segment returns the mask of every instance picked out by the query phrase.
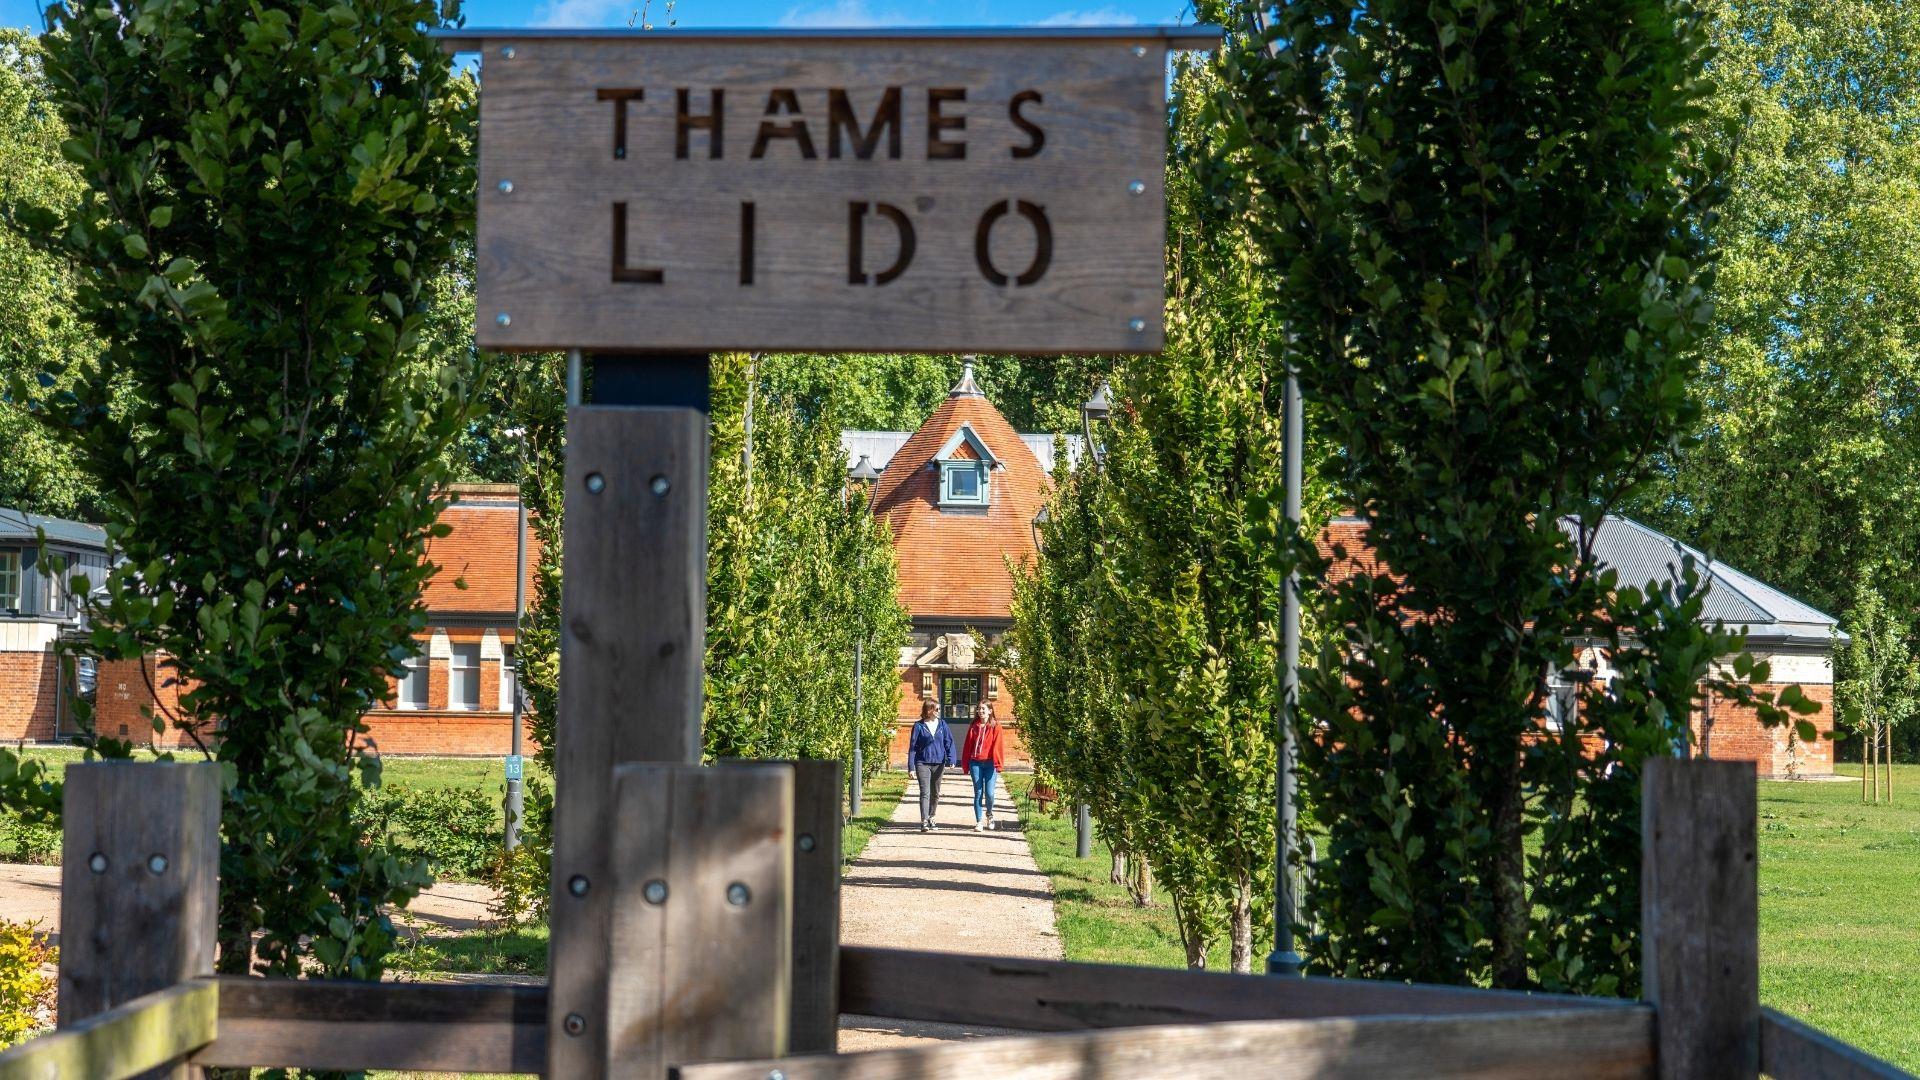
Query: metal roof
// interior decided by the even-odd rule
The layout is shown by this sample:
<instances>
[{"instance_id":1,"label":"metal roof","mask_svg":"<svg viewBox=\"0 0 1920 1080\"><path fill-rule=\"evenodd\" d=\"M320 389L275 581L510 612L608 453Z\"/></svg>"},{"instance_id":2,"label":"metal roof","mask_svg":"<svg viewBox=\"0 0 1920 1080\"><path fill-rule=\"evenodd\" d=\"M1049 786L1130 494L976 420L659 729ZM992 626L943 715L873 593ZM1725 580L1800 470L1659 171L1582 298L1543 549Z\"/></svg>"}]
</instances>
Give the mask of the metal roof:
<instances>
[{"instance_id":1,"label":"metal roof","mask_svg":"<svg viewBox=\"0 0 1920 1080\"><path fill-rule=\"evenodd\" d=\"M19 542L36 543L42 530L50 543L92 548L103 552L106 547L106 535L104 529L94 525L26 512L0 505L0 542Z\"/></svg>"},{"instance_id":2,"label":"metal roof","mask_svg":"<svg viewBox=\"0 0 1920 1080\"><path fill-rule=\"evenodd\" d=\"M1594 535L1594 552L1597 563L1617 570L1621 584L1639 586L1680 581L1683 558L1691 556L1701 577L1710 583L1703 610L1704 619L1747 631L1749 645L1775 644L1826 647L1847 636L1838 632L1837 620L1773 587L1659 531L1624 516L1607 515Z\"/></svg>"}]
</instances>

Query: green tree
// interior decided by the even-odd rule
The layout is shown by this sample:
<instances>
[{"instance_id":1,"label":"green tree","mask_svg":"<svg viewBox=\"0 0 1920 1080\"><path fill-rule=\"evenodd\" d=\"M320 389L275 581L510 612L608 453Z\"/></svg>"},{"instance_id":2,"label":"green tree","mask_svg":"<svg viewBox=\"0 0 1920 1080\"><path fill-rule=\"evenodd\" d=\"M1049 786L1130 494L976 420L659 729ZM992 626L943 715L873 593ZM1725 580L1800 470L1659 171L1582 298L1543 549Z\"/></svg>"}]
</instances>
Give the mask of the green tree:
<instances>
[{"instance_id":1,"label":"green tree","mask_svg":"<svg viewBox=\"0 0 1920 1080\"><path fill-rule=\"evenodd\" d=\"M915 430L942 402L960 374L959 357L918 354L875 355L775 355L759 360L760 377L769 392L791 401L804 417L819 416L830 401L842 427L872 430ZM1080 405L1113 364L1112 357L1045 357L982 356L974 358L976 382L1019 432L1069 433L1081 430Z\"/></svg>"},{"instance_id":2,"label":"green tree","mask_svg":"<svg viewBox=\"0 0 1920 1080\"><path fill-rule=\"evenodd\" d=\"M41 373L65 368L97 346L73 309L74 277L68 267L15 230L0 231L0 390L12 379L33 379ZM79 200L83 184L77 169L60 154L67 130L48 102L39 41L18 30L0 30L0 202L66 207ZM95 484L58 440L27 413L26 401L7 393L0 396L0 506L66 517L94 518L99 509ZM68 390L68 383L49 378L48 391Z\"/></svg>"},{"instance_id":3,"label":"green tree","mask_svg":"<svg viewBox=\"0 0 1920 1080\"><path fill-rule=\"evenodd\" d=\"M1845 0L1828 5L1789 0L1717 0L1711 6L1716 93L1706 102L1721 146L1738 156L1713 235L1720 265L1712 288L1713 314L1693 392L1704 413L1700 445L1670 461L1638 501L1649 519L1826 611L1846 614L1861 580L1871 580L1914 635L1920 626L1920 412L1920 58L1920 9L1899 0Z\"/></svg>"},{"instance_id":4,"label":"green tree","mask_svg":"<svg viewBox=\"0 0 1920 1080\"><path fill-rule=\"evenodd\" d=\"M1235 33L1220 57L1230 90L1216 101L1222 133L1214 195L1245 210L1277 287L1276 314L1291 336L1279 359L1294 365L1334 447L1322 472L1364 515L1381 571L1356 575L1316 594L1328 641L1302 683L1303 781L1328 840L1307 901L1318 922L1307 944L1316 968L1359 975L1517 987L1536 984L1532 887L1561 868L1527 854L1529 800L1602 779L1595 770L1545 767L1525 750L1544 725L1549 673L1570 666L1577 642L1655 629L1624 625L1644 615L1591 559L1594 531L1695 413L1685 386L1696 365L1691 349L1709 319L1707 230L1725 160L1701 137L1708 34L1690 3L1648 0L1580 4L1305 0L1280 6L1262 33ZM1682 739L1694 686L1664 683L1627 718ZM1708 629L1662 619L1656 667L1671 671L1712 644ZM1264 17L1262 4L1203 3L1202 14L1239 30ZM1634 904L1620 903L1606 931L1632 941ZM1588 887L1635 889L1629 862ZM1624 974L1589 966L1577 985L1597 987Z\"/></svg>"},{"instance_id":5,"label":"green tree","mask_svg":"<svg viewBox=\"0 0 1920 1080\"><path fill-rule=\"evenodd\" d=\"M851 759L853 658L856 639L865 650L863 713L858 720L866 747L888 746L901 689L891 660L908 638L908 618L896 598L896 567L889 529L868 512L865 492L848 489L834 398L825 398L809 416L785 396L767 391L752 358L735 354L714 357L712 476L709 503L708 608L704 742L709 757ZM875 771L885 765L884 753L865 758ZM751 397L751 455L746 420Z\"/></svg>"},{"instance_id":6,"label":"green tree","mask_svg":"<svg viewBox=\"0 0 1920 1080\"><path fill-rule=\"evenodd\" d=\"M1855 593L1847 621L1849 638L1837 651L1835 704L1845 722L1859 732L1863 742L1863 797L1879 803L1882 789L1875 765L1887 765L1886 794L1891 799L1891 733L1920 713L1920 664L1916 664L1908 633L1911 621L1887 604L1873 584L1862 582Z\"/></svg>"},{"instance_id":7,"label":"green tree","mask_svg":"<svg viewBox=\"0 0 1920 1080\"><path fill-rule=\"evenodd\" d=\"M354 779L378 783L378 759L362 752L363 714L381 698L425 619L419 601L449 446L463 430L472 364L462 355L438 366L422 360L428 282L451 263L472 222L474 90L426 31L447 21L434 2L388 0L352 7L303 2L269 8L159 0L106 7L55 6L45 43L47 82L71 137L63 148L85 184L76 202L17 212L28 232L73 264L78 308L104 348L52 373L72 388L37 399L50 430L100 482L112 537L127 561L110 575L91 641L106 656L169 655L188 679L176 722L198 738L218 726L217 755L226 773L220 908L221 971L378 978L395 933L384 909L415 894L426 875L353 827Z\"/></svg>"}]
</instances>

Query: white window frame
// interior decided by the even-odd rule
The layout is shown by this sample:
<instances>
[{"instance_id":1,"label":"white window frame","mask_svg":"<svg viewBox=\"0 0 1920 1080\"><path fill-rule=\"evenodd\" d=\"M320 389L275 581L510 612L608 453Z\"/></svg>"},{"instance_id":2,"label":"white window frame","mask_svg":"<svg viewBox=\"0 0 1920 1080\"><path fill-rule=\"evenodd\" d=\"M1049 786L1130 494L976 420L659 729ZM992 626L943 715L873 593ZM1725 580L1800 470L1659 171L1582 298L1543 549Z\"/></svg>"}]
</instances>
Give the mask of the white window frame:
<instances>
[{"instance_id":1,"label":"white window frame","mask_svg":"<svg viewBox=\"0 0 1920 1080\"><path fill-rule=\"evenodd\" d=\"M944 506L985 507L990 505L990 472L985 463L977 460L962 459L941 462L940 504ZM958 496L954 493L953 484L955 477L970 474L975 477L977 486L973 497Z\"/></svg>"},{"instance_id":2,"label":"white window frame","mask_svg":"<svg viewBox=\"0 0 1920 1080\"><path fill-rule=\"evenodd\" d=\"M518 690L517 648L515 644L503 643L498 698L498 710L504 712L512 712L514 705L514 695Z\"/></svg>"},{"instance_id":3,"label":"white window frame","mask_svg":"<svg viewBox=\"0 0 1920 1080\"><path fill-rule=\"evenodd\" d=\"M479 687L481 666L480 655L480 644L476 642L452 644L448 667L448 709L453 710L473 711L479 709L480 693ZM463 664L462 660L471 660L471 665Z\"/></svg>"},{"instance_id":4,"label":"white window frame","mask_svg":"<svg viewBox=\"0 0 1920 1080\"><path fill-rule=\"evenodd\" d=\"M418 711L427 709L430 704L430 677L431 659L425 651L419 651L403 661L404 672L396 687L395 707L401 710Z\"/></svg>"},{"instance_id":5,"label":"white window frame","mask_svg":"<svg viewBox=\"0 0 1920 1080\"><path fill-rule=\"evenodd\" d=\"M21 595L24 581L24 561L20 550L0 550L0 609L23 609L24 597Z\"/></svg>"}]
</instances>

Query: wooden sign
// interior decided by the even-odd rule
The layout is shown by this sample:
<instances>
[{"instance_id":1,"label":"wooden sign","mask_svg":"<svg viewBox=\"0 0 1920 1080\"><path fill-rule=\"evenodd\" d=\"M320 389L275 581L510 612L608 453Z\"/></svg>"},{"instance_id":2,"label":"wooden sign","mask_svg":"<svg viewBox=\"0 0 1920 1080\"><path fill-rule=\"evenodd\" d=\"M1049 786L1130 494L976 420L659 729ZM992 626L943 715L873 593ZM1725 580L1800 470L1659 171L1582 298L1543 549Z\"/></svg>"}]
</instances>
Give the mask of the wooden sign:
<instances>
[{"instance_id":1,"label":"wooden sign","mask_svg":"<svg viewBox=\"0 0 1920 1080\"><path fill-rule=\"evenodd\" d=\"M1171 43L1210 44L1217 30L1066 33L796 34L468 32L482 53L477 342L498 350L1147 352L1162 348L1166 51Z\"/></svg>"}]
</instances>

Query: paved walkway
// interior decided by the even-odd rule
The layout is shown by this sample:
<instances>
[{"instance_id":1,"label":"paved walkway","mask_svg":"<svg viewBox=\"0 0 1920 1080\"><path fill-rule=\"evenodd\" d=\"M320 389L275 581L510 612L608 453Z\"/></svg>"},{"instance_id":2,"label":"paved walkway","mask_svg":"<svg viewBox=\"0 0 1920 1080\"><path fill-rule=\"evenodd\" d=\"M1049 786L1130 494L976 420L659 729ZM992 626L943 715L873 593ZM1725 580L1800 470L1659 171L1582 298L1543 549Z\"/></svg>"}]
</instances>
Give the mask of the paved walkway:
<instances>
[{"instance_id":1,"label":"paved walkway","mask_svg":"<svg viewBox=\"0 0 1920 1080\"><path fill-rule=\"evenodd\" d=\"M874 835L844 881L842 896L842 941L847 944L1045 959L1061 959L1050 880L1038 868L1003 785L994 812L1000 830L978 833L972 831L971 783L964 774L951 769L945 778L934 832L919 832L918 785L911 781L890 822ZM844 1016L839 1049L843 1052L1002 1034L1000 1030Z\"/></svg>"}]
</instances>

